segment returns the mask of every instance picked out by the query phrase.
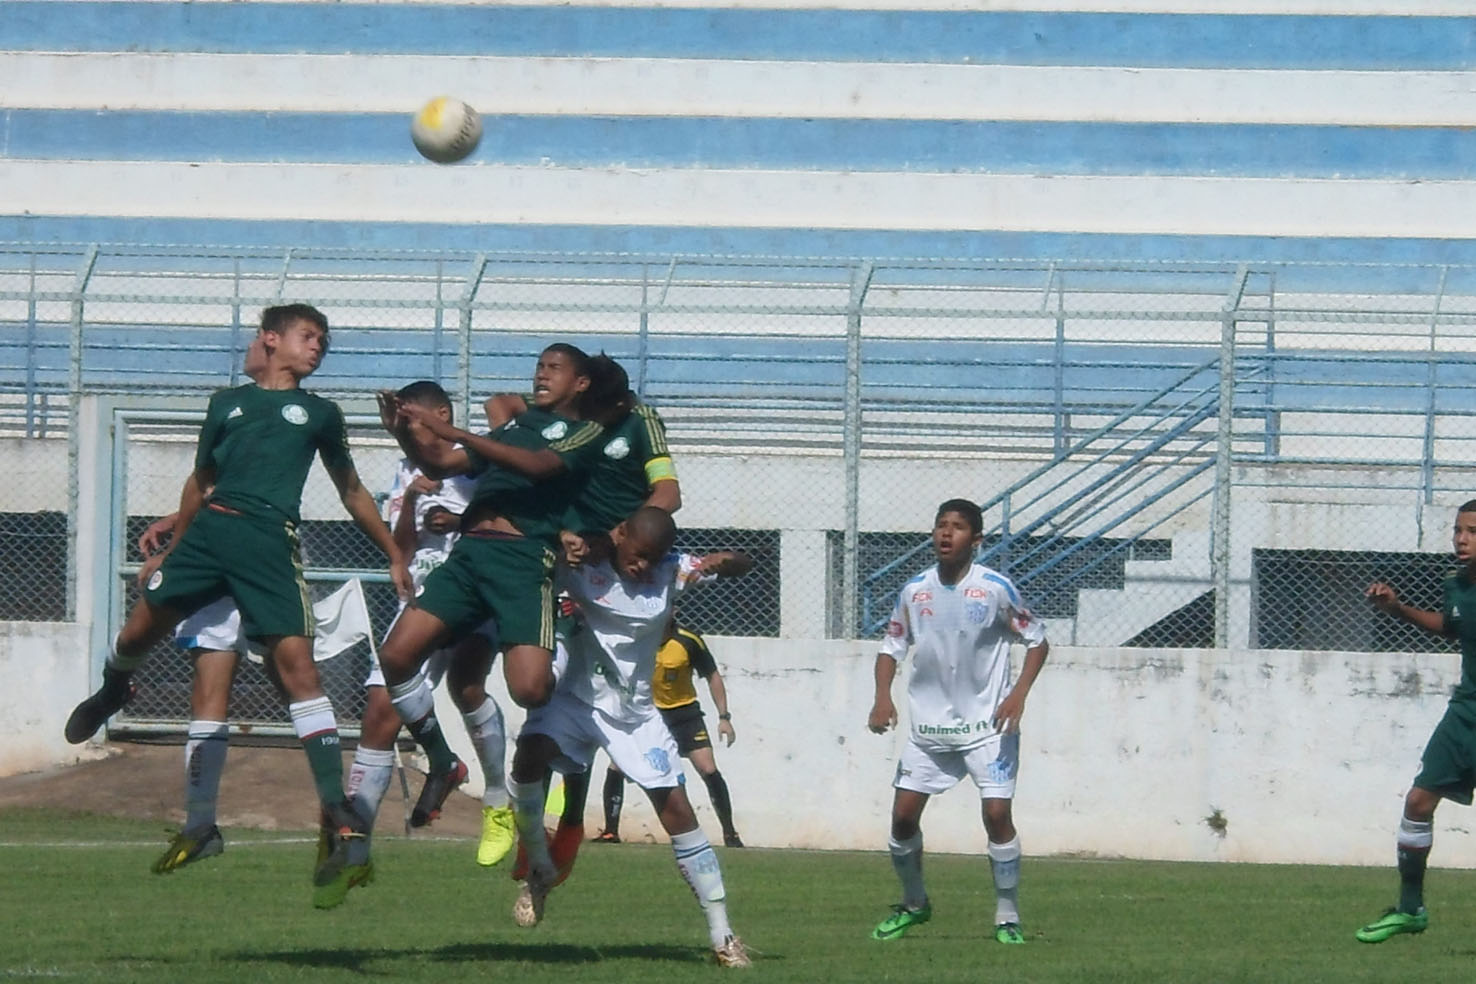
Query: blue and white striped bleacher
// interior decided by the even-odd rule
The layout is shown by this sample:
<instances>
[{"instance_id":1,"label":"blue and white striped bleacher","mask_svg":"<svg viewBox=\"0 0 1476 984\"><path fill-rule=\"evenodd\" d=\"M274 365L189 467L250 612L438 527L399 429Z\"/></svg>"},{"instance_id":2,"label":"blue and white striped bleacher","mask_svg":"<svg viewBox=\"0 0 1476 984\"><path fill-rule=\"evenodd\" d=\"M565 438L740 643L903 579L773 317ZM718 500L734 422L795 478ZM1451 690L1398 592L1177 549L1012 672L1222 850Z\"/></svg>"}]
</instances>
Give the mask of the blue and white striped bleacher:
<instances>
[{"instance_id":1,"label":"blue and white striped bleacher","mask_svg":"<svg viewBox=\"0 0 1476 984\"><path fill-rule=\"evenodd\" d=\"M551 5L287 2L0 2L0 241L131 242L647 253L1300 261L1439 264L1476 262L1476 27L1469 3L1450 0L1047 1L987 4L853 0L840 8L799 2ZM486 138L470 163L448 168L421 162L407 140L407 117L426 97L445 92L467 99L487 117Z\"/></svg>"}]
</instances>

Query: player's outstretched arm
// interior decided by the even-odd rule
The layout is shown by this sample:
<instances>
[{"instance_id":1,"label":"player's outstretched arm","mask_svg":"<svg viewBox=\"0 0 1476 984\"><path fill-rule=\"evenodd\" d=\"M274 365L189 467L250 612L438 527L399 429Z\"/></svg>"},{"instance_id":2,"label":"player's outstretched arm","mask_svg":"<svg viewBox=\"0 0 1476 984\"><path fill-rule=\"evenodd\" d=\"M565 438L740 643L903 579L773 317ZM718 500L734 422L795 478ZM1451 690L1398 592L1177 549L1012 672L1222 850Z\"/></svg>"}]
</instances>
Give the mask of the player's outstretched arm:
<instances>
[{"instance_id":1,"label":"player's outstretched arm","mask_svg":"<svg viewBox=\"0 0 1476 984\"><path fill-rule=\"evenodd\" d=\"M1455 634L1447 624L1443 613L1416 608L1400 601L1396 591L1389 585L1383 582L1375 582L1366 589L1365 596L1378 610L1437 635L1454 638Z\"/></svg>"},{"instance_id":2,"label":"player's outstretched arm","mask_svg":"<svg viewBox=\"0 0 1476 984\"><path fill-rule=\"evenodd\" d=\"M875 695L874 702L868 717L867 727L874 733L881 734L898 724L898 715L891 694L891 688L896 672L896 659L885 653L878 653L874 668Z\"/></svg>"},{"instance_id":3,"label":"player's outstretched arm","mask_svg":"<svg viewBox=\"0 0 1476 984\"><path fill-rule=\"evenodd\" d=\"M329 469L329 475L338 490L342 503L356 524L388 558L390 578L399 597L407 601L413 598L413 588L405 557L390 531L382 519L372 496L361 482L356 469L350 467Z\"/></svg>"},{"instance_id":4,"label":"player's outstretched arm","mask_svg":"<svg viewBox=\"0 0 1476 984\"><path fill-rule=\"evenodd\" d=\"M740 551L721 551L704 555L700 563L700 569L703 574L709 574L721 577L732 577L741 576L749 572L754 565L750 556Z\"/></svg>"},{"instance_id":5,"label":"player's outstretched arm","mask_svg":"<svg viewBox=\"0 0 1476 984\"><path fill-rule=\"evenodd\" d=\"M172 536L178 517L178 511L159 519L150 524L141 534L137 544L140 553L146 558L160 551L164 545L163 538L167 535Z\"/></svg>"},{"instance_id":6,"label":"player's outstretched arm","mask_svg":"<svg viewBox=\"0 0 1476 984\"><path fill-rule=\"evenodd\" d=\"M166 517L151 525L139 542L140 549L145 553L145 559L137 575L137 584L145 585L179 542L196 515L205 502L209 492L214 487L215 475L213 469L196 469L186 480L182 488L179 509L170 517ZM163 525L167 521L171 521L165 532L172 530L173 534L168 544L152 553L145 546L150 532ZM153 543L157 550L157 537Z\"/></svg>"},{"instance_id":7,"label":"player's outstretched arm","mask_svg":"<svg viewBox=\"0 0 1476 984\"><path fill-rule=\"evenodd\" d=\"M509 393L498 393L488 398L483 405L489 430L496 430L527 410L527 403L521 395Z\"/></svg>"},{"instance_id":8,"label":"player's outstretched arm","mask_svg":"<svg viewBox=\"0 0 1476 984\"><path fill-rule=\"evenodd\" d=\"M459 444L472 451L492 464L521 474L537 482L552 477L566 470L565 460L554 451L547 449L531 450L508 445L488 437L467 432L442 419L427 408L414 404L401 404L401 415L415 425L420 426L443 441ZM453 473L428 454L425 459L428 475L434 472ZM466 457L464 450L459 452L463 461Z\"/></svg>"},{"instance_id":9,"label":"player's outstretched arm","mask_svg":"<svg viewBox=\"0 0 1476 984\"><path fill-rule=\"evenodd\" d=\"M1048 642L1043 640L1027 649L1025 661L1020 674L1014 685L997 707L994 722L996 728L1003 733L1013 733L1019 730L1019 726L1029 692L1045 662L1049 649Z\"/></svg>"}]
</instances>

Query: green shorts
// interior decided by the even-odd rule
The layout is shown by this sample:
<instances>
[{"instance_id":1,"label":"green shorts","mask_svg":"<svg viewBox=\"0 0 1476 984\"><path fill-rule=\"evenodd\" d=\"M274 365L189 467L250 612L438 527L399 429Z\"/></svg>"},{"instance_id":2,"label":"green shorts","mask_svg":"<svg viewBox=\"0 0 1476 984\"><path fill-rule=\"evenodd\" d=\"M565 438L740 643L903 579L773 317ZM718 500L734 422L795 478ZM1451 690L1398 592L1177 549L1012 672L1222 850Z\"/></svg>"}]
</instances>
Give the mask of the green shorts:
<instances>
[{"instance_id":1,"label":"green shorts","mask_svg":"<svg viewBox=\"0 0 1476 984\"><path fill-rule=\"evenodd\" d=\"M705 717L699 702L693 701L686 704L671 708L659 708L659 712L676 742L680 756L687 757L695 750L712 747L712 743L706 727Z\"/></svg>"},{"instance_id":2,"label":"green shorts","mask_svg":"<svg viewBox=\"0 0 1476 984\"><path fill-rule=\"evenodd\" d=\"M444 622L456 638L462 636L490 618L495 621L501 647L529 644L552 650L554 643L554 609L552 583L554 554L541 539L479 532L461 534L447 559L427 577L415 605Z\"/></svg>"},{"instance_id":3,"label":"green shorts","mask_svg":"<svg viewBox=\"0 0 1476 984\"><path fill-rule=\"evenodd\" d=\"M281 636L313 637L315 627L310 597L303 577L298 533L292 523L223 513L202 506L181 539L146 585L142 594L150 605L188 614L225 595L232 596L241 614L243 634L250 638Z\"/></svg>"},{"instance_id":4,"label":"green shorts","mask_svg":"<svg viewBox=\"0 0 1476 984\"><path fill-rule=\"evenodd\" d=\"M1476 709L1452 703L1430 737L1422 757L1421 769L1414 781L1414 785L1465 805L1471 805L1476 784Z\"/></svg>"}]
</instances>

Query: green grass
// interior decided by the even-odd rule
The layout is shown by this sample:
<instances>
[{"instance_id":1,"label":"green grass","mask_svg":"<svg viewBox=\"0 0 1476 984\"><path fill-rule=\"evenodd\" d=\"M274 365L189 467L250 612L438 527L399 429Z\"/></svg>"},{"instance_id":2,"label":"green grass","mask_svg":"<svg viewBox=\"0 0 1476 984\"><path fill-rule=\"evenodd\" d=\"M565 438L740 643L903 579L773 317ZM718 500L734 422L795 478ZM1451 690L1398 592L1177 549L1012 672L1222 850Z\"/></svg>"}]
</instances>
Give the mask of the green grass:
<instances>
[{"instance_id":1,"label":"green grass","mask_svg":"<svg viewBox=\"0 0 1476 984\"><path fill-rule=\"evenodd\" d=\"M585 846L573 878L551 896L544 925L520 931L510 919L516 889L501 866L490 873L474 866L472 843L383 837L376 846L379 880L329 913L309 908L312 843L281 843L282 835L227 831L227 854L165 877L151 875L147 867L166 842L160 825L35 811L3 811L0 818L0 979L207 984L220 981L579 981L707 981L724 972L708 964L704 921L664 846ZM780 982L881 981L1101 982L1466 980L1476 953L1476 872L1433 870L1428 881L1433 924L1426 934L1367 947L1351 934L1394 897L1392 869L1152 863L1026 858L1021 901L1030 945L1004 948L991 942L993 898L986 859L933 854L925 863L935 918L903 940L877 944L866 937L898 892L884 848L871 853L720 850L734 925L757 953L751 980Z\"/></svg>"}]
</instances>

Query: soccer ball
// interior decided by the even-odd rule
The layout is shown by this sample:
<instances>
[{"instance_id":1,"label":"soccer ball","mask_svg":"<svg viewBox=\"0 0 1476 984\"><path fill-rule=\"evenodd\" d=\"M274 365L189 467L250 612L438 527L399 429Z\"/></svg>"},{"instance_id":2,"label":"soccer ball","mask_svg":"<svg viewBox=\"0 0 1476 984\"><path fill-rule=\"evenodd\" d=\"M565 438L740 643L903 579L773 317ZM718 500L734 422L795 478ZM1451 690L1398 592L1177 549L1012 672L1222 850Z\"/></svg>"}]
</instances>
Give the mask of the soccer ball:
<instances>
[{"instance_id":1,"label":"soccer ball","mask_svg":"<svg viewBox=\"0 0 1476 984\"><path fill-rule=\"evenodd\" d=\"M452 163L464 159L474 151L482 137L482 125L478 113L463 101L443 96L431 100L412 118L411 135L418 152L431 161L439 163Z\"/></svg>"}]
</instances>

